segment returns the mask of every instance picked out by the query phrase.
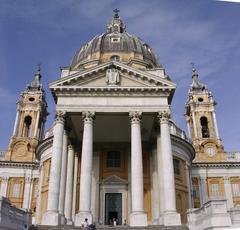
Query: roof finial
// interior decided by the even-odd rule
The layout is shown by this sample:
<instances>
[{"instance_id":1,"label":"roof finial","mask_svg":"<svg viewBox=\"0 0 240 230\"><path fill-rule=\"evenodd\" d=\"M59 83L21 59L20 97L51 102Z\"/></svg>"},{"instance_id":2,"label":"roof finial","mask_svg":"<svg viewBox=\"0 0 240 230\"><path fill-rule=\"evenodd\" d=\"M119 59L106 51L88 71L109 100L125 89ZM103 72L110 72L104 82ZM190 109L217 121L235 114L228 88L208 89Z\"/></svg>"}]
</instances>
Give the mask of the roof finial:
<instances>
[{"instance_id":1,"label":"roof finial","mask_svg":"<svg viewBox=\"0 0 240 230\"><path fill-rule=\"evenodd\" d=\"M116 9L113 10L114 14L114 18L119 18L119 14L117 14L121 11L120 10L116 8Z\"/></svg>"},{"instance_id":2,"label":"roof finial","mask_svg":"<svg viewBox=\"0 0 240 230\"><path fill-rule=\"evenodd\" d=\"M206 89L206 86L199 81L198 76L197 69L196 71L195 65L192 61L191 63L192 67L192 77L193 81L191 85L192 90L202 90Z\"/></svg>"},{"instance_id":3,"label":"roof finial","mask_svg":"<svg viewBox=\"0 0 240 230\"><path fill-rule=\"evenodd\" d=\"M41 72L40 74L41 70L41 64L40 62L37 66L36 73L35 71L35 76L38 75L40 75L41 77Z\"/></svg>"},{"instance_id":4,"label":"roof finial","mask_svg":"<svg viewBox=\"0 0 240 230\"><path fill-rule=\"evenodd\" d=\"M112 21L107 25L108 32L113 33L121 33L125 32L126 27L125 25L120 18L118 12L119 14L120 10L116 8L117 9L113 10L114 14Z\"/></svg>"},{"instance_id":5,"label":"roof finial","mask_svg":"<svg viewBox=\"0 0 240 230\"><path fill-rule=\"evenodd\" d=\"M33 81L29 84L27 85L27 89L28 91L32 91L41 90L42 88L42 86L40 82L41 78L42 77L40 72L41 70L41 64L40 62L37 66L36 72L35 73L35 77Z\"/></svg>"}]
</instances>

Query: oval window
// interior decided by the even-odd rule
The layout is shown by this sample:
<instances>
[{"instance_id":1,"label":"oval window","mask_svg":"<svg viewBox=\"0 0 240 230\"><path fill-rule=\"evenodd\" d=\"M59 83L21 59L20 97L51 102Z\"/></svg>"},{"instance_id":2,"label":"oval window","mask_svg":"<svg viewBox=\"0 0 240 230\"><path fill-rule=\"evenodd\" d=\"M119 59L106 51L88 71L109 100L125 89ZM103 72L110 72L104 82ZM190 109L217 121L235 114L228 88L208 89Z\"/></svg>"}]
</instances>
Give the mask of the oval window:
<instances>
[{"instance_id":1,"label":"oval window","mask_svg":"<svg viewBox=\"0 0 240 230\"><path fill-rule=\"evenodd\" d=\"M31 97L30 96L29 101L33 102L31 101L35 101L35 98Z\"/></svg>"},{"instance_id":2,"label":"oval window","mask_svg":"<svg viewBox=\"0 0 240 230\"><path fill-rule=\"evenodd\" d=\"M200 102L203 102L203 98L198 98L199 103Z\"/></svg>"}]
</instances>

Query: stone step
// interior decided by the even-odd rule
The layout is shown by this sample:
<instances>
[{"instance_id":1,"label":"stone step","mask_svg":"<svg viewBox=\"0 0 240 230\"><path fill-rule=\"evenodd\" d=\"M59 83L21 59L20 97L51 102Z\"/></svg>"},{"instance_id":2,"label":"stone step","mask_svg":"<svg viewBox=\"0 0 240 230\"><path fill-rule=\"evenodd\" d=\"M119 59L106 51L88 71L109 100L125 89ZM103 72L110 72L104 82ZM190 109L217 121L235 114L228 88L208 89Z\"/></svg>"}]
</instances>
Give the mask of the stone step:
<instances>
[{"instance_id":1,"label":"stone step","mask_svg":"<svg viewBox=\"0 0 240 230\"><path fill-rule=\"evenodd\" d=\"M161 226L155 226L139 227L121 226L98 226L94 229L99 230L188 230L190 229L186 226L171 226L167 227ZM74 229L83 230L87 230L92 228L88 228L69 226L65 225L67 226L38 226L34 229L39 230L76 230Z\"/></svg>"}]
</instances>

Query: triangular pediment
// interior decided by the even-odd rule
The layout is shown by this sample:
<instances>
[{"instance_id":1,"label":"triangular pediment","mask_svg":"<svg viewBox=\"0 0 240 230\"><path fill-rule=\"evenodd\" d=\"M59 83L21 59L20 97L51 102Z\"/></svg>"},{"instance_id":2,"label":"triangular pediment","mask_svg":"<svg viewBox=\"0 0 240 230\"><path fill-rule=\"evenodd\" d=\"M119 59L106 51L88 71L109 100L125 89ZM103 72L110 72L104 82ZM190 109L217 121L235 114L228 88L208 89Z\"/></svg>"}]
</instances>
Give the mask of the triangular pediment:
<instances>
[{"instance_id":1,"label":"triangular pediment","mask_svg":"<svg viewBox=\"0 0 240 230\"><path fill-rule=\"evenodd\" d=\"M166 79L156 76L145 71L134 68L122 63L113 61L99 65L88 70L83 70L62 78L50 84L50 89L67 89L87 88L91 89L98 88L114 88L112 87L121 88L144 88L161 87L171 89L175 89L176 85L170 81Z\"/></svg>"},{"instance_id":2,"label":"triangular pediment","mask_svg":"<svg viewBox=\"0 0 240 230\"><path fill-rule=\"evenodd\" d=\"M125 180L115 175L111 175L113 176L110 176L102 180L101 183L103 185L114 185L112 184L119 185L124 185L128 184L128 181Z\"/></svg>"}]
</instances>

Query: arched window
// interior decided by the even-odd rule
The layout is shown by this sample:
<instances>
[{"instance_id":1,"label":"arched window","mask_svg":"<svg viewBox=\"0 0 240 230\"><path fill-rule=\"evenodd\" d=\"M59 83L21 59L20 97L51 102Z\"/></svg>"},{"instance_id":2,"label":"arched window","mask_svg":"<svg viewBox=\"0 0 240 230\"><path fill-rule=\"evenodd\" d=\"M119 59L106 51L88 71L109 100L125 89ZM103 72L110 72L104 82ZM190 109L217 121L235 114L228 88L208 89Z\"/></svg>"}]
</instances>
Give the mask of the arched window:
<instances>
[{"instance_id":1,"label":"arched window","mask_svg":"<svg viewBox=\"0 0 240 230\"><path fill-rule=\"evenodd\" d=\"M23 136L25 137L29 137L30 136L31 128L32 120L31 116L26 116L28 117L25 117L24 121Z\"/></svg>"},{"instance_id":2,"label":"arched window","mask_svg":"<svg viewBox=\"0 0 240 230\"><path fill-rule=\"evenodd\" d=\"M209 136L209 134L208 121L206 117L201 117L200 120L202 133L202 137L204 138L208 138Z\"/></svg>"},{"instance_id":3,"label":"arched window","mask_svg":"<svg viewBox=\"0 0 240 230\"><path fill-rule=\"evenodd\" d=\"M112 55L110 59L113 61L120 61L120 57L117 55L113 55L113 57Z\"/></svg>"}]
</instances>

